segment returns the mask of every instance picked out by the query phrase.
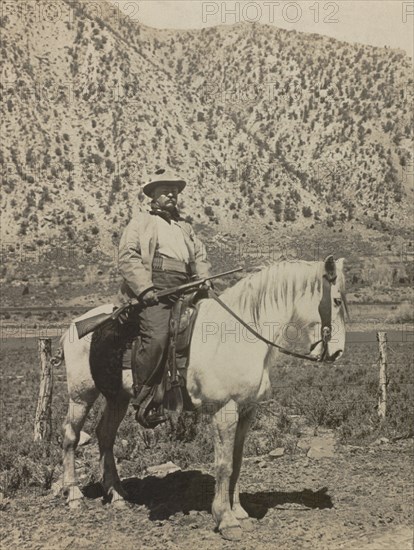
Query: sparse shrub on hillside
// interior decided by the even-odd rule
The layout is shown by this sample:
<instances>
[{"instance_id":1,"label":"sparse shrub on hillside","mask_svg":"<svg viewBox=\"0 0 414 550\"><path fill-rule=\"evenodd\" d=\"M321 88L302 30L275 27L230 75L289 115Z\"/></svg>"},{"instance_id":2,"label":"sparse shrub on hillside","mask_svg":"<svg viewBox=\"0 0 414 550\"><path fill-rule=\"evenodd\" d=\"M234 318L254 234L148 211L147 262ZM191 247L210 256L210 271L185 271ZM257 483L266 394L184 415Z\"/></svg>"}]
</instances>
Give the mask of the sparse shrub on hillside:
<instances>
[{"instance_id":1,"label":"sparse shrub on hillside","mask_svg":"<svg viewBox=\"0 0 414 550\"><path fill-rule=\"evenodd\" d=\"M103 160L98 154L90 154L86 160L86 163L89 164L95 164L99 166L102 164Z\"/></svg>"},{"instance_id":2,"label":"sparse shrub on hillside","mask_svg":"<svg viewBox=\"0 0 414 550\"><path fill-rule=\"evenodd\" d=\"M71 241L75 240L76 236L76 233L73 227L67 226L66 227L65 225L64 230L68 239Z\"/></svg>"},{"instance_id":3,"label":"sparse shrub on hillside","mask_svg":"<svg viewBox=\"0 0 414 550\"><path fill-rule=\"evenodd\" d=\"M3 182L3 187L5 192L9 194L13 192L15 188L16 184L16 181L8 176Z\"/></svg>"},{"instance_id":4,"label":"sparse shrub on hillside","mask_svg":"<svg viewBox=\"0 0 414 550\"><path fill-rule=\"evenodd\" d=\"M305 207L302 207L302 213L305 218L308 218L312 216L312 211L311 207L307 206L303 206Z\"/></svg>"},{"instance_id":5,"label":"sparse shrub on hillside","mask_svg":"<svg viewBox=\"0 0 414 550\"><path fill-rule=\"evenodd\" d=\"M32 189L26 196L27 205L29 208L32 207L36 206L36 196L34 191Z\"/></svg>"},{"instance_id":6,"label":"sparse shrub on hillside","mask_svg":"<svg viewBox=\"0 0 414 550\"><path fill-rule=\"evenodd\" d=\"M24 236L27 234L27 230L29 225L28 221L24 220L22 220L20 224L18 234L22 236Z\"/></svg>"},{"instance_id":7,"label":"sparse shrub on hillside","mask_svg":"<svg viewBox=\"0 0 414 550\"><path fill-rule=\"evenodd\" d=\"M289 207L285 209L284 213L284 217L285 221L290 221L292 222L296 220L296 211L293 207Z\"/></svg>"},{"instance_id":8,"label":"sparse shrub on hillside","mask_svg":"<svg viewBox=\"0 0 414 550\"><path fill-rule=\"evenodd\" d=\"M63 162L64 168L64 169L70 173L72 173L74 169L74 164L69 160L65 159L64 164Z\"/></svg>"},{"instance_id":9,"label":"sparse shrub on hillside","mask_svg":"<svg viewBox=\"0 0 414 550\"><path fill-rule=\"evenodd\" d=\"M283 210L283 204L281 200L279 199L275 199L273 205L273 209L275 216L276 221L281 221L282 214Z\"/></svg>"},{"instance_id":10,"label":"sparse shrub on hillside","mask_svg":"<svg viewBox=\"0 0 414 550\"><path fill-rule=\"evenodd\" d=\"M111 174L115 172L116 165L115 164L112 160L108 159L106 159L105 164L107 169L110 174L111 172Z\"/></svg>"},{"instance_id":11,"label":"sparse shrub on hillside","mask_svg":"<svg viewBox=\"0 0 414 550\"><path fill-rule=\"evenodd\" d=\"M115 176L112 181L112 192L114 193L118 193L121 189L121 180L119 176Z\"/></svg>"}]
</instances>

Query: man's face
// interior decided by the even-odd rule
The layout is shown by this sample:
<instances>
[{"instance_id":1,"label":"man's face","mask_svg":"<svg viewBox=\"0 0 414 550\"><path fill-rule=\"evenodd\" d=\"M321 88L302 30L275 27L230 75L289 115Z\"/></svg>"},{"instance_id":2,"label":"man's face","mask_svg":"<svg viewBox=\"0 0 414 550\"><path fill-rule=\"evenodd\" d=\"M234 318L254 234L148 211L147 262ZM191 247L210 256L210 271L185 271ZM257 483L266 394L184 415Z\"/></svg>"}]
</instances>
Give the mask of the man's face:
<instances>
[{"instance_id":1,"label":"man's face","mask_svg":"<svg viewBox=\"0 0 414 550\"><path fill-rule=\"evenodd\" d=\"M167 184L160 184L155 187L152 195L154 200L161 209L169 211L173 211L176 207L177 204L178 188L175 186Z\"/></svg>"}]
</instances>

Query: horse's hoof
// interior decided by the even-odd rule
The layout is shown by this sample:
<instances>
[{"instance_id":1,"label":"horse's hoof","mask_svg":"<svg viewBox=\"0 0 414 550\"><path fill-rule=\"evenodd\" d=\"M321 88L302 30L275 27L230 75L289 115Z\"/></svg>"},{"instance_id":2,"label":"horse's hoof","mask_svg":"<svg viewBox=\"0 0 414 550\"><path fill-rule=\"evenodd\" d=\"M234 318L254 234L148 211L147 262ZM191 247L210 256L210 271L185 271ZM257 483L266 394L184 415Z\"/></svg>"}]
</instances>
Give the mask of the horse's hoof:
<instances>
[{"instance_id":1,"label":"horse's hoof","mask_svg":"<svg viewBox=\"0 0 414 550\"><path fill-rule=\"evenodd\" d=\"M255 521L250 518L241 518L243 519L239 519L240 524L243 530L249 532L255 530L256 526L256 525Z\"/></svg>"},{"instance_id":2,"label":"horse's hoof","mask_svg":"<svg viewBox=\"0 0 414 550\"><path fill-rule=\"evenodd\" d=\"M122 499L127 500L128 498L128 494L126 490L122 488L122 485L117 491L118 494Z\"/></svg>"},{"instance_id":3,"label":"horse's hoof","mask_svg":"<svg viewBox=\"0 0 414 550\"><path fill-rule=\"evenodd\" d=\"M68 501L68 505L69 509L74 511L78 511L82 510L86 508L86 504L83 498L78 498L80 499L76 499Z\"/></svg>"},{"instance_id":4,"label":"horse's hoof","mask_svg":"<svg viewBox=\"0 0 414 550\"><path fill-rule=\"evenodd\" d=\"M221 535L225 540L236 541L241 539L243 535L243 531L241 527L239 526L231 526L233 527L221 528L219 531Z\"/></svg>"},{"instance_id":5,"label":"horse's hoof","mask_svg":"<svg viewBox=\"0 0 414 550\"><path fill-rule=\"evenodd\" d=\"M126 501L122 499L117 499L111 503L112 507L113 507L116 509L122 510L128 508L128 505Z\"/></svg>"}]
</instances>

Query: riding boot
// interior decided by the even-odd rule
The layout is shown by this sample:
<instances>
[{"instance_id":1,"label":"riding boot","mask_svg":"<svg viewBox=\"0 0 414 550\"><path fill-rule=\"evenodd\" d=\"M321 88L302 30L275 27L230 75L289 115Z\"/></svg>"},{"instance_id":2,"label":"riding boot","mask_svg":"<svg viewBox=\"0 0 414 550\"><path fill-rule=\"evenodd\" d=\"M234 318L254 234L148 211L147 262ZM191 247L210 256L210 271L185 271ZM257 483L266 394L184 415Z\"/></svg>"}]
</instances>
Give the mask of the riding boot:
<instances>
[{"instance_id":1,"label":"riding boot","mask_svg":"<svg viewBox=\"0 0 414 550\"><path fill-rule=\"evenodd\" d=\"M157 406L153 401L156 392L157 386L144 384L140 379L138 370L138 366L134 360L132 362L132 370L133 384L132 388L134 393L131 403L136 411L135 417L137 422L145 428L153 428L169 419L165 416L162 404ZM139 345L139 339L133 343L133 358L135 351L134 346Z\"/></svg>"}]
</instances>

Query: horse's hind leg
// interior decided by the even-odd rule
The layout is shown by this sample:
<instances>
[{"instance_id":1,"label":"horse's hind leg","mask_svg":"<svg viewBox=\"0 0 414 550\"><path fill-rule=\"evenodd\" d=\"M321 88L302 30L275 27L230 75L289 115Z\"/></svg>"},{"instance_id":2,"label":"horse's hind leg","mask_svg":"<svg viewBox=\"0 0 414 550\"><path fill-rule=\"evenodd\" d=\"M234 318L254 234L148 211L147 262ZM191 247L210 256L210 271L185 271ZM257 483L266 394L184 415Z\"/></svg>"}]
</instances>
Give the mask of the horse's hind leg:
<instances>
[{"instance_id":1,"label":"horse's hind leg","mask_svg":"<svg viewBox=\"0 0 414 550\"><path fill-rule=\"evenodd\" d=\"M79 441L80 433L88 413L99 392L95 392L88 401L75 402L70 398L68 412L63 427L64 434L63 447L63 488L65 495L67 492L67 502L70 508L75 508L81 506L83 495L77 484L75 469L75 453L77 445Z\"/></svg>"},{"instance_id":2,"label":"horse's hind leg","mask_svg":"<svg viewBox=\"0 0 414 550\"><path fill-rule=\"evenodd\" d=\"M254 417L256 408L254 406L250 406L239 411L239 419L236 431L233 458L233 469L230 481L230 499L232 503L232 511L245 530L249 530L253 529L254 525L248 514L240 504L239 489L239 477L242 463L244 442L248 430Z\"/></svg>"},{"instance_id":3,"label":"horse's hind leg","mask_svg":"<svg viewBox=\"0 0 414 550\"><path fill-rule=\"evenodd\" d=\"M113 446L118 428L126 413L128 406L130 397L125 393L114 399L107 399L105 408L96 430L99 445L100 455L101 483L108 496L112 497L112 503L121 506L124 504L124 499L127 495L122 488L121 483L116 467L113 451Z\"/></svg>"},{"instance_id":4,"label":"horse's hind leg","mask_svg":"<svg viewBox=\"0 0 414 550\"><path fill-rule=\"evenodd\" d=\"M230 478L232 474L233 466L233 457L235 438L238 421L238 413L236 403L231 401L214 414L212 423L214 436L216 476L215 496L212 505L212 513L217 525L219 531L224 538L228 540L239 540L242 535L242 530L239 522L231 509L230 496Z\"/></svg>"}]
</instances>

